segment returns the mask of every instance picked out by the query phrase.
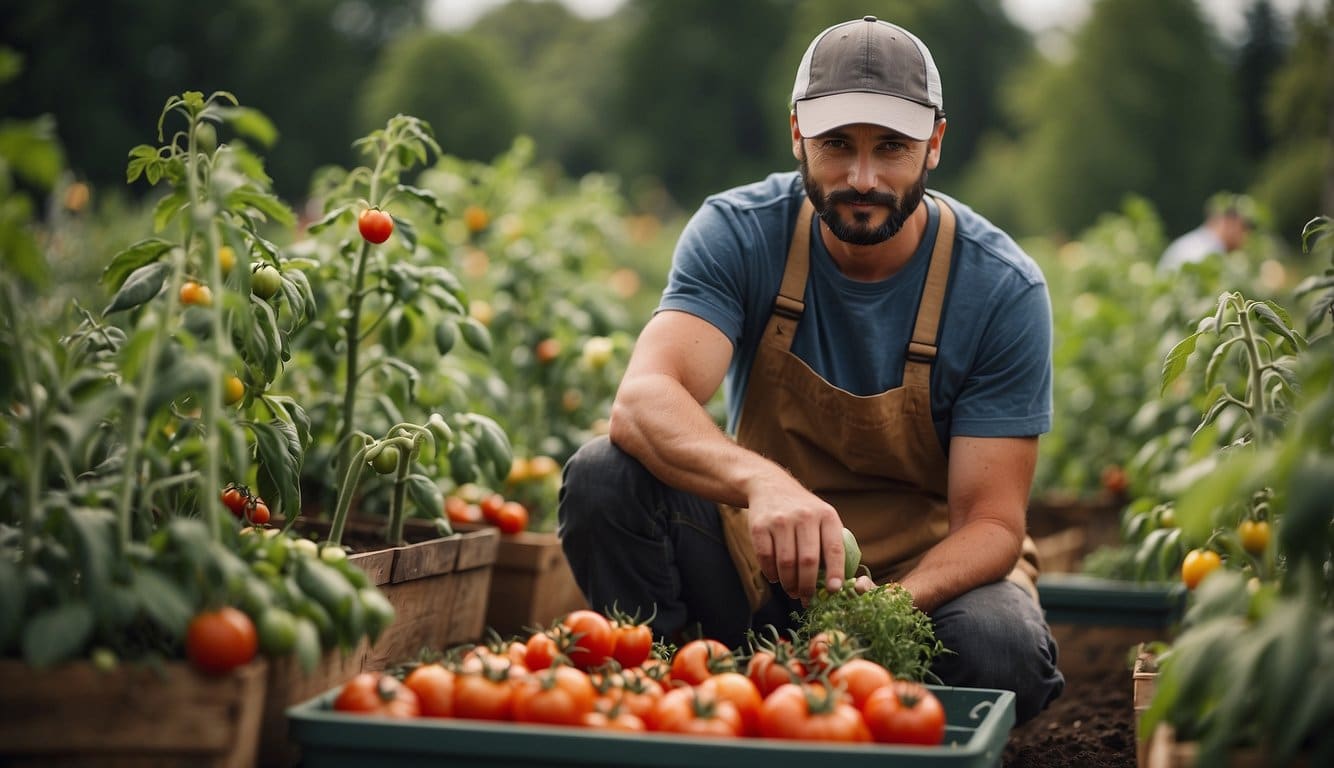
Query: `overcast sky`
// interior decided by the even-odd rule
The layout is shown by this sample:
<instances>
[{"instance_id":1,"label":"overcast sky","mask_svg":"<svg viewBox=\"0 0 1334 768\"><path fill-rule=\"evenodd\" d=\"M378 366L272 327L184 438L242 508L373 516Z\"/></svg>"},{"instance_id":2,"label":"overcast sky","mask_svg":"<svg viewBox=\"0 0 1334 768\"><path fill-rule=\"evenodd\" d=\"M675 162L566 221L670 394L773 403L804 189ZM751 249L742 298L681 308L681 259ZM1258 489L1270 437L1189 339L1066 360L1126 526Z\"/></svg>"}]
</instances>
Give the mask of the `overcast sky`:
<instances>
[{"instance_id":1,"label":"overcast sky","mask_svg":"<svg viewBox=\"0 0 1334 768\"><path fill-rule=\"evenodd\" d=\"M1085 18L1092 0L1002 0L1004 6L1017 22L1035 32L1056 28L1072 28ZM507 0L431 0L428 6L428 18L436 26L449 29L465 28L488 9L503 4ZM1223 34L1230 38L1239 37L1244 23L1244 11L1251 0L1200 0L1201 5L1213 19ZM624 0L560 0L578 15L591 18L607 15L623 4ZM1313 7L1321 0L1273 0L1274 6L1285 16L1302 6Z\"/></svg>"}]
</instances>

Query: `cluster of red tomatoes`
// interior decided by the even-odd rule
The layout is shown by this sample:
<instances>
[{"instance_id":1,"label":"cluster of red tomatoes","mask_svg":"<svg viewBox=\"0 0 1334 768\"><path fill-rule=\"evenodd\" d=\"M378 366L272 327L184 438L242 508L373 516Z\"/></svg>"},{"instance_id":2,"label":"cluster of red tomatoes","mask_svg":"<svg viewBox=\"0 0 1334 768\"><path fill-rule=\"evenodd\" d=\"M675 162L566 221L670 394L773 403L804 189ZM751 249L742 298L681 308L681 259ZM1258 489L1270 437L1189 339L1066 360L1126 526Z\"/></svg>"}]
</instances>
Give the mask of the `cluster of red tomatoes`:
<instances>
[{"instance_id":1,"label":"cluster of red tomatoes","mask_svg":"<svg viewBox=\"0 0 1334 768\"><path fill-rule=\"evenodd\" d=\"M418 665L401 678L389 673L361 673L348 682L334 701L335 710L395 717L439 717L568 726L632 732L650 731L725 738L755 737L836 742L871 742L936 745L945 739L945 714L938 697L920 683L895 679L883 666L857 656L849 640L839 632L821 633L799 646L787 640L761 641L745 656L712 639L689 640L668 656L647 625L622 616L610 619L590 609L571 612L551 628L522 639L460 649L443 662Z\"/></svg>"},{"instance_id":2,"label":"cluster of red tomatoes","mask_svg":"<svg viewBox=\"0 0 1334 768\"><path fill-rule=\"evenodd\" d=\"M502 533L513 534L526 530L530 519L530 515L526 506L516 500L508 499L501 493L495 492L484 495L477 503L470 503L461 496L451 495L446 497L444 507L445 512L452 524L473 524L488 523L499 528Z\"/></svg>"},{"instance_id":3,"label":"cluster of red tomatoes","mask_svg":"<svg viewBox=\"0 0 1334 768\"><path fill-rule=\"evenodd\" d=\"M223 504L234 516L253 525L263 525L269 522L271 515L270 511L264 500L244 486L234 484L230 484L223 489L220 496Z\"/></svg>"}]
</instances>

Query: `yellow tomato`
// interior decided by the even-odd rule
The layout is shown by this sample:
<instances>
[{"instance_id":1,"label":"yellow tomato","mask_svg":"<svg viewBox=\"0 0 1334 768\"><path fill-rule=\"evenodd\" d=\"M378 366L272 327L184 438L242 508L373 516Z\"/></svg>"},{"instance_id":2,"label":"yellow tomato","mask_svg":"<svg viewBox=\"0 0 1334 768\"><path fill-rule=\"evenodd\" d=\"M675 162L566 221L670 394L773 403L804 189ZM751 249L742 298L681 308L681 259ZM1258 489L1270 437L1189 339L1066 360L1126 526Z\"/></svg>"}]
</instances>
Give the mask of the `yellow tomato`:
<instances>
[{"instance_id":1,"label":"yellow tomato","mask_svg":"<svg viewBox=\"0 0 1334 768\"><path fill-rule=\"evenodd\" d=\"M1254 555L1260 555L1267 549L1271 535L1270 525L1267 521L1242 520L1237 529L1237 534L1244 549Z\"/></svg>"},{"instance_id":2,"label":"yellow tomato","mask_svg":"<svg viewBox=\"0 0 1334 768\"><path fill-rule=\"evenodd\" d=\"M1184 584L1190 589L1195 589L1202 580L1222 565L1220 555L1212 550L1194 549L1187 553L1181 568L1181 577Z\"/></svg>"}]
</instances>

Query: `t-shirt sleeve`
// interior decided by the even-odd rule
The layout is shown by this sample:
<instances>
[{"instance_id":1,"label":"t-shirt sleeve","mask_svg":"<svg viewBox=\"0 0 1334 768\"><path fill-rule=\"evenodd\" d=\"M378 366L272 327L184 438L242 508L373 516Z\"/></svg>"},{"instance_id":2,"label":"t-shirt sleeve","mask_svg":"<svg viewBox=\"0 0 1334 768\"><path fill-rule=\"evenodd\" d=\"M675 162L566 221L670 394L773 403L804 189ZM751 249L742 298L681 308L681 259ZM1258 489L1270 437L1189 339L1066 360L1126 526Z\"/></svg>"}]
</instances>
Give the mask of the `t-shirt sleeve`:
<instances>
[{"instance_id":1,"label":"t-shirt sleeve","mask_svg":"<svg viewBox=\"0 0 1334 768\"><path fill-rule=\"evenodd\" d=\"M744 315L742 278L743 248L734 225L722 208L707 203L689 220L678 239L665 289L656 311L675 310L693 314L713 324L737 346L742 336Z\"/></svg>"},{"instance_id":2,"label":"t-shirt sleeve","mask_svg":"<svg viewBox=\"0 0 1334 768\"><path fill-rule=\"evenodd\" d=\"M954 404L950 430L951 436L998 437L1034 436L1050 431L1052 418L1052 325L1050 301L1044 282L1032 282L1016 294L1013 300L1000 307L986 328L975 362Z\"/></svg>"}]
</instances>

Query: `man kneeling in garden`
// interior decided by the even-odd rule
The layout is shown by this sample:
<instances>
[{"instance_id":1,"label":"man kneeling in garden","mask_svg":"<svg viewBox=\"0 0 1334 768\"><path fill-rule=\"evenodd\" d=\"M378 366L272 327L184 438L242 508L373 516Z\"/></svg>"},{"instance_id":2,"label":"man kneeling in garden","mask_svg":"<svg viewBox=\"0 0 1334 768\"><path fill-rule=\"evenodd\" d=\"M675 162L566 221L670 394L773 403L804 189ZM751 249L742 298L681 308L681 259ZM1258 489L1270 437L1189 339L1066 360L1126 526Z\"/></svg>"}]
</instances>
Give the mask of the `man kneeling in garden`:
<instances>
[{"instance_id":1,"label":"man kneeling in garden","mask_svg":"<svg viewBox=\"0 0 1334 768\"><path fill-rule=\"evenodd\" d=\"M966 206L924 189L928 171L938 165L946 126L938 71L924 43L900 27L868 17L831 27L811 42L797 72L789 127L799 169L710 197L688 223L677 245L669 281L656 314L642 331L612 410L610 436L583 446L566 465L559 512L561 541L576 578L591 606L654 615L654 632L672 641L697 632L737 648L750 628L785 627L819 587L842 588L843 527L855 532L871 575L856 578L857 590L896 581L931 618L937 639L951 652L938 657L931 670L944 684L1015 690L1020 722L1040 712L1064 687L1054 644L1037 602L1024 517L1037 455L1037 436L1051 428L1051 319L1046 283L1036 264L1007 236ZM704 406L725 382L730 437L717 427ZM816 585L822 563L836 564Z\"/></svg>"}]
</instances>

